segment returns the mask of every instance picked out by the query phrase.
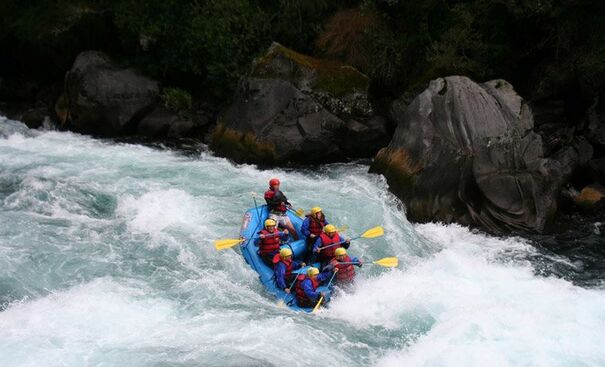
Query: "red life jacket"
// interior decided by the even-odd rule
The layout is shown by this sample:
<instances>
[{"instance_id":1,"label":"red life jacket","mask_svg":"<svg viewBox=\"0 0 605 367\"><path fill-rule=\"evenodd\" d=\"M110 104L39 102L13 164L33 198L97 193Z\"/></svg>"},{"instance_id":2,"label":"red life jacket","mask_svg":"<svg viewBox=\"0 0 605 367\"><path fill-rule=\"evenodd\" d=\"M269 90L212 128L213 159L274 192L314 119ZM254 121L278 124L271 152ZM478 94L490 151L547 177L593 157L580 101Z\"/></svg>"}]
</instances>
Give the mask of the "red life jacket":
<instances>
[{"instance_id":1,"label":"red life jacket","mask_svg":"<svg viewBox=\"0 0 605 367\"><path fill-rule=\"evenodd\" d=\"M341 264L337 259L333 259L329 262L340 270L336 274L336 278L337 282L353 282L355 275L354 264ZM343 262L351 262L351 258L346 254Z\"/></svg>"},{"instance_id":2,"label":"red life jacket","mask_svg":"<svg viewBox=\"0 0 605 367\"><path fill-rule=\"evenodd\" d=\"M279 212L284 213L288 210L284 202L274 205L270 204L271 198L272 200L275 195L281 195L285 200L285 195L280 191L277 192L270 189L265 192L264 197L266 201L269 206L270 211L275 212Z\"/></svg>"},{"instance_id":3,"label":"red life jacket","mask_svg":"<svg viewBox=\"0 0 605 367\"><path fill-rule=\"evenodd\" d=\"M333 237L331 238L326 234L321 232L320 236L322 243L321 249L322 248L341 241L341 239L338 233L335 233ZM320 256L323 258L331 259L335 256L334 253L336 249L342 247L341 245L336 245L320 251Z\"/></svg>"},{"instance_id":4,"label":"red life jacket","mask_svg":"<svg viewBox=\"0 0 605 367\"><path fill-rule=\"evenodd\" d=\"M299 306L304 307L310 307L314 306L316 301L310 299L305 293L302 284L305 279L310 279L312 283L313 290L316 290L320 283L317 279L311 278L305 275L298 275L297 280L295 287L295 293L297 301Z\"/></svg>"},{"instance_id":5,"label":"red life jacket","mask_svg":"<svg viewBox=\"0 0 605 367\"><path fill-rule=\"evenodd\" d=\"M273 234L275 236L266 237L260 239L259 246L259 253L262 255L269 255L276 252L279 252L281 243L281 240L278 231L270 232L263 228L258 234L269 235Z\"/></svg>"},{"instance_id":6,"label":"red life jacket","mask_svg":"<svg viewBox=\"0 0 605 367\"><path fill-rule=\"evenodd\" d=\"M310 222L309 227L310 234L311 233L317 236L321 234L323 231L323 229L326 224L325 217L321 220L322 221L316 219L313 215L310 215L309 218Z\"/></svg>"},{"instance_id":7,"label":"red life jacket","mask_svg":"<svg viewBox=\"0 0 605 367\"><path fill-rule=\"evenodd\" d=\"M292 258L285 260L282 259L279 253L276 253L272 261L274 265L274 271L277 266L279 262L283 262L286 266L285 277L286 279L291 276L292 271L293 267L293 263Z\"/></svg>"}]
</instances>

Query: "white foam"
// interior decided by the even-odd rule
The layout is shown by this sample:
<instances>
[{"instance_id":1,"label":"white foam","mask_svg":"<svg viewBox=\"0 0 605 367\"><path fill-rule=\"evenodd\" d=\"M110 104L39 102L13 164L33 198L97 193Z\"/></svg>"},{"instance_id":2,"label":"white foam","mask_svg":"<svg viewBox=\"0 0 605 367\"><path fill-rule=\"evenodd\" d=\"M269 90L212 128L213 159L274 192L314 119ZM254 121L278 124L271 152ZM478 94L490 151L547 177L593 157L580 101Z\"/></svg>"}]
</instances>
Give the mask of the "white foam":
<instances>
[{"instance_id":1,"label":"white foam","mask_svg":"<svg viewBox=\"0 0 605 367\"><path fill-rule=\"evenodd\" d=\"M598 290L586 290L561 279L536 277L528 264L515 262L503 263L497 260L499 253L527 249L527 244L511 239L497 239L473 233L462 227L427 224L416 227L419 232L443 246L443 250L405 271L391 271L377 278L361 281L354 293L335 299L325 316L341 318L361 328L376 325L405 332L409 325L422 321L431 327L419 333L419 338L401 350L390 352L378 362L381 366L422 365L438 366L533 365L575 365L590 361L589 365L605 365L605 292Z\"/></svg>"}]
</instances>

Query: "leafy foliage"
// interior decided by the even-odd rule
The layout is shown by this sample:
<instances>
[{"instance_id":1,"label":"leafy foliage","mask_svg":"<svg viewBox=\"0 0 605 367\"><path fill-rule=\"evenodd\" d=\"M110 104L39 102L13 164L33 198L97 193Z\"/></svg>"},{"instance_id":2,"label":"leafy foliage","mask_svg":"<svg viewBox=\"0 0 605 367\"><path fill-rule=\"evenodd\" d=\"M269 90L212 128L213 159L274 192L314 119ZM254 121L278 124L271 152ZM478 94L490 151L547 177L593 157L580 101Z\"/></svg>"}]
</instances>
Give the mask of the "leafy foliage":
<instances>
[{"instance_id":1,"label":"leafy foliage","mask_svg":"<svg viewBox=\"0 0 605 367\"><path fill-rule=\"evenodd\" d=\"M41 78L54 78L60 80L79 51L97 49L111 53L123 62L137 66L166 83L196 92L209 90L222 97L229 96L253 59L264 53L273 40L302 53L319 55L352 64L370 76L375 94L389 98L420 89L432 78L452 74L464 74L476 79L504 78L509 80L524 94L530 97L569 96L586 100L605 87L605 0L552 0L530 1L506 0L146 0L6 0L0 2L0 46L7 57L0 58L0 71L4 74L31 74Z\"/></svg>"}]
</instances>

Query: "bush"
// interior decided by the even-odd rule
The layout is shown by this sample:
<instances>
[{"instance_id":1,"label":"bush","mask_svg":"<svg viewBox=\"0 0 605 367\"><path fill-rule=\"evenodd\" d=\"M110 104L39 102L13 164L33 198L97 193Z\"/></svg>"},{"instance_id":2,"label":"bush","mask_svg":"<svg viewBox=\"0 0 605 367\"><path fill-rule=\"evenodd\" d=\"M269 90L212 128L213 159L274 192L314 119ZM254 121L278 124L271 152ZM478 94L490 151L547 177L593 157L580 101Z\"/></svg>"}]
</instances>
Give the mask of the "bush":
<instances>
[{"instance_id":1,"label":"bush","mask_svg":"<svg viewBox=\"0 0 605 367\"><path fill-rule=\"evenodd\" d=\"M164 88L162 92L161 97L164 107L169 110L173 112L178 112L187 111L191 109L192 105L192 99L191 95L187 91L177 88Z\"/></svg>"}]
</instances>

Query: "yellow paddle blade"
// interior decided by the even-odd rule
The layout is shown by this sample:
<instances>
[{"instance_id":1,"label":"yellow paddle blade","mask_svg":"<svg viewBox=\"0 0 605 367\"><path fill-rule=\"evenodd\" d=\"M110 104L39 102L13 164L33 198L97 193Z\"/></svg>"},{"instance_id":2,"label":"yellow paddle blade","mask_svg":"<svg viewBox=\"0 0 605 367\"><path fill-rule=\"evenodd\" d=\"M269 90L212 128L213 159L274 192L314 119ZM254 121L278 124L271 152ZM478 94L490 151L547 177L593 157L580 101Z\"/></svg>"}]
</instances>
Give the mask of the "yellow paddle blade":
<instances>
[{"instance_id":1,"label":"yellow paddle blade","mask_svg":"<svg viewBox=\"0 0 605 367\"><path fill-rule=\"evenodd\" d=\"M360 237L367 238L373 238L381 236L384 234L384 229L382 226L379 226L372 228L364 232Z\"/></svg>"},{"instance_id":2,"label":"yellow paddle blade","mask_svg":"<svg viewBox=\"0 0 605 367\"><path fill-rule=\"evenodd\" d=\"M297 209L295 213L300 217L302 217L300 218L304 217L304 213L305 214L303 209L302 208L298 208L300 209Z\"/></svg>"},{"instance_id":3,"label":"yellow paddle blade","mask_svg":"<svg viewBox=\"0 0 605 367\"><path fill-rule=\"evenodd\" d=\"M376 264L385 267L397 267L398 265L398 258L396 257L387 257L376 261L373 261L373 264Z\"/></svg>"},{"instance_id":4,"label":"yellow paddle blade","mask_svg":"<svg viewBox=\"0 0 605 367\"><path fill-rule=\"evenodd\" d=\"M319 308L323 300L323 296L321 296L318 302L315 306L312 311L312 313L315 313Z\"/></svg>"},{"instance_id":5,"label":"yellow paddle blade","mask_svg":"<svg viewBox=\"0 0 605 367\"><path fill-rule=\"evenodd\" d=\"M216 250L221 250L233 247L233 246L238 244L244 241L246 239L224 239L222 240L216 240L214 241L214 245Z\"/></svg>"}]
</instances>

